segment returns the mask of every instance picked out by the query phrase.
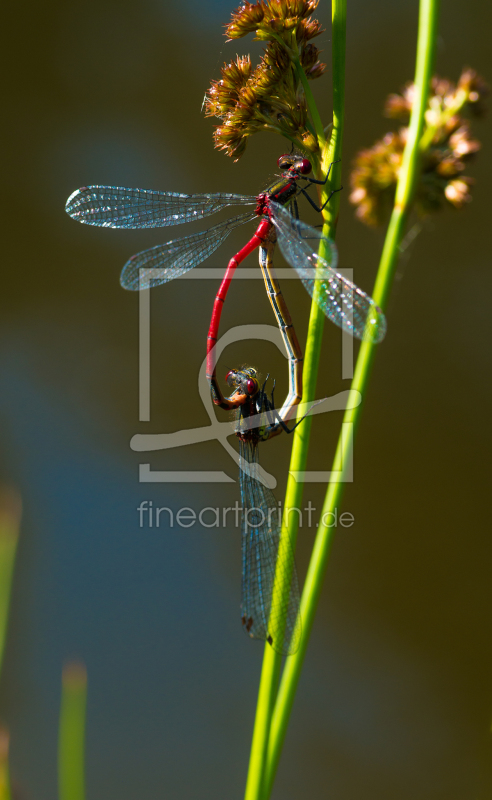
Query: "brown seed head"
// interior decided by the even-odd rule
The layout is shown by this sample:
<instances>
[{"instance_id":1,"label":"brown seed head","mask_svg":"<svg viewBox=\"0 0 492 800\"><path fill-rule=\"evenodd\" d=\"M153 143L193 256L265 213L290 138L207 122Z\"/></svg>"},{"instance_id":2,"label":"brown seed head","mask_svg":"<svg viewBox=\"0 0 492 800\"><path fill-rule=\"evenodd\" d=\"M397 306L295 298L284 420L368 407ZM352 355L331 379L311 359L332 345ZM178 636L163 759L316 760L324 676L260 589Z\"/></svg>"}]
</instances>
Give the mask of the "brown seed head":
<instances>
[{"instance_id":1,"label":"brown seed head","mask_svg":"<svg viewBox=\"0 0 492 800\"><path fill-rule=\"evenodd\" d=\"M384 115L389 118L394 118L406 123L409 120L415 93L415 88L413 82L408 82L399 94L390 94L385 102L384 111Z\"/></svg>"},{"instance_id":2,"label":"brown seed head","mask_svg":"<svg viewBox=\"0 0 492 800\"><path fill-rule=\"evenodd\" d=\"M478 140L471 137L470 128L469 124L466 122L449 137L449 144L453 152L453 155L458 159L464 159L476 153L481 148L481 144Z\"/></svg>"},{"instance_id":3,"label":"brown seed head","mask_svg":"<svg viewBox=\"0 0 492 800\"><path fill-rule=\"evenodd\" d=\"M227 125L216 127L214 134L215 147L225 151L228 156L232 157L237 161L242 154L243 154L246 147L246 137L239 133L234 129Z\"/></svg>"},{"instance_id":4,"label":"brown seed head","mask_svg":"<svg viewBox=\"0 0 492 800\"><path fill-rule=\"evenodd\" d=\"M317 138L310 132L308 131L302 134L302 148L309 152L314 153L319 152L319 146Z\"/></svg>"},{"instance_id":5,"label":"brown seed head","mask_svg":"<svg viewBox=\"0 0 492 800\"><path fill-rule=\"evenodd\" d=\"M303 49L301 55L301 63L303 68L306 72L314 66L318 60L319 53L319 49L315 45L311 44L307 44Z\"/></svg>"},{"instance_id":6,"label":"brown seed head","mask_svg":"<svg viewBox=\"0 0 492 800\"><path fill-rule=\"evenodd\" d=\"M231 21L226 27L226 35L229 39L240 38L250 33L255 32L258 27L262 22L264 18L266 5L262 2L255 4L246 2L233 13Z\"/></svg>"},{"instance_id":7,"label":"brown seed head","mask_svg":"<svg viewBox=\"0 0 492 800\"><path fill-rule=\"evenodd\" d=\"M349 197L349 201L356 206L356 216L368 225L375 226L383 223L392 207L394 191L396 184L406 138L403 128L399 133L389 133L372 147L359 152L354 161L354 167L351 174L351 183L352 191Z\"/></svg>"},{"instance_id":8,"label":"brown seed head","mask_svg":"<svg viewBox=\"0 0 492 800\"><path fill-rule=\"evenodd\" d=\"M268 42L265 52L258 66L253 71L249 57L237 57L236 61L223 66L221 80L213 81L206 98L206 116L217 116L224 123L214 131L215 145L237 159L244 152L247 137L260 130L271 130L285 135L299 147L314 153L318 146L315 138L306 128L308 116L306 99L293 58L294 33L298 44L299 59L308 79L315 79L324 73L325 65L318 61L319 50L307 42L322 31L320 23L310 17L318 4L318 0L259 0L255 3L246 2L233 13L230 24L225 28L228 38L239 38L253 32L256 38Z\"/></svg>"},{"instance_id":9,"label":"brown seed head","mask_svg":"<svg viewBox=\"0 0 492 800\"><path fill-rule=\"evenodd\" d=\"M458 89L463 89L467 92L470 111L476 116L482 116L486 111L486 100L490 92L490 87L476 71L470 68L466 68L463 72L458 82Z\"/></svg>"},{"instance_id":10,"label":"brown seed head","mask_svg":"<svg viewBox=\"0 0 492 800\"><path fill-rule=\"evenodd\" d=\"M471 201L472 197L471 198L470 188L474 182L472 178L466 177L462 177L451 181L446 185L444 192L447 200L454 206L459 209Z\"/></svg>"},{"instance_id":11,"label":"brown seed head","mask_svg":"<svg viewBox=\"0 0 492 800\"><path fill-rule=\"evenodd\" d=\"M448 80L434 75L431 80L431 93L445 103L447 97L453 96L456 90L455 84Z\"/></svg>"},{"instance_id":12,"label":"brown seed head","mask_svg":"<svg viewBox=\"0 0 492 800\"><path fill-rule=\"evenodd\" d=\"M296 31L296 38L298 43L304 42L305 43L319 35L325 30L317 20L309 19L303 19L299 24Z\"/></svg>"},{"instance_id":13,"label":"brown seed head","mask_svg":"<svg viewBox=\"0 0 492 800\"><path fill-rule=\"evenodd\" d=\"M313 80L321 76L326 71L327 65L322 62L318 62L308 70L305 70L307 78L310 80Z\"/></svg>"},{"instance_id":14,"label":"brown seed head","mask_svg":"<svg viewBox=\"0 0 492 800\"><path fill-rule=\"evenodd\" d=\"M480 142L471 136L470 126L461 113L475 102L480 105L489 90L484 81L471 70L465 70L457 86L449 80L435 76L432 80L428 107L426 111L422 145L426 147L422 152L420 181L416 189L415 200L416 209L422 214L433 212L448 202L459 209L471 200L472 179L462 175L466 162L480 150ZM357 207L356 214L361 220L370 225L380 224L384 221L392 204L408 128L403 128L396 134L388 134L371 148L360 152L356 157L351 178L352 192L349 199ZM390 95L385 106L385 114L393 118L409 120L415 93L414 84L408 83L400 94Z\"/></svg>"},{"instance_id":15,"label":"brown seed head","mask_svg":"<svg viewBox=\"0 0 492 800\"><path fill-rule=\"evenodd\" d=\"M251 74L252 68L251 62L249 56L241 57L237 56L236 61L229 64L225 64L221 70L222 78L217 81L213 81L210 88L207 93L205 105L205 112L206 116L215 116L223 119L226 114L232 109L238 101L241 91L246 85Z\"/></svg>"}]
</instances>

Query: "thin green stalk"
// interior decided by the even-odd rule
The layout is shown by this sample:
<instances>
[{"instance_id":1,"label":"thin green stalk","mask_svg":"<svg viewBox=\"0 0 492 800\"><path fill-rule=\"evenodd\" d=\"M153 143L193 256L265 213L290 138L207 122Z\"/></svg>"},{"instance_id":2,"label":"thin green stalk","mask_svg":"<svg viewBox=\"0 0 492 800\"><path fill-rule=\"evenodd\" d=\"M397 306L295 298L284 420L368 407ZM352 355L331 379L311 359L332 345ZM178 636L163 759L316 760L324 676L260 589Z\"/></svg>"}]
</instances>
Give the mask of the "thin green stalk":
<instances>
[{"instance_id":1,"label":"thin green stalk","mask_svg":"<svg viewBox=\"0 0 492 800\"><path fill-rule=\"evenodd\" d=\"M9 756L9 736L8 731L2 727L0 729L0 800L11 800L11 793L9 773L8 754Z\"/></svg>"},{"instance_id":2,"label":"thin green stalk","mask_svg":"<svg viewBox=\"0 0 492 800\"><path fill-rule=\"evenodd\" d=\"M63 669L62 683L62 696L59 727L58 762L59 800L84 800L85 794L84 761L85 739L85 719L87 688L87 679L85 667L81 664L74 663L67 666Z\"/></svg>"},{"instance_id":3,"label":"thin green stalk","mask_svg":"<svg viewBox=\"0 0 492 800\"><path fill-rule=\"evenodd\" d=\"M268 757L266 767L266 797L271 790L278 763L320 593L325 570L331 547L333 530L328 527L329 513L335 510L340 500L343 488L343 475L348 463L357 424L360 419L362 404L345 412L342 429L335 455L332 476L326 494L317 535L301 601L301 613L303 624L303 636L299 651L286 662L271 721ZM415 86L416 92L410 123L407 143L403 157L392 216L389 225L373 294L374 301L384 310L386 305L398 258L399 246L402 240L419 171L419 146L424 125L424 115L427 103L435 49L438 14L438 0L420 0ZM369 378L375 352L374 345L363 341L360 349L351 389L364 395ZM306 463L304 454L294 462L294 452L290 471L298 469Z\"/></svg>"},{"instance_id":4,"label":"thin green stalk","mask_svg":"<svg viewBox=\"0 0 492 800\"><path fill-rule=\"evenodd\" d=\"M19 532L21 509L21 503L19 495L14 491L7 489L3 489L0 493L0 670L2 665L8 624L11 590Z\"/></svg>"},{"instance_id":5,"label":"thin green stalk","mask_svg":"<svg viewBox=\"0 0 492 800\"><path fill-rule=\"evenodd\" d=\"M310 113L312 118L316 135L320 146L323 146L325 140L323 124L313 97L309 82L297 54L293 54L292 58L296 69L297 74L302 84L308 107Z\"/></svg>"},{"instance_id":6,"label":"thin green stalk","mask_svg":"<svg viewBox=\"0 0 492 800\"><path fill-rule=\"evenodd\" d=\"M268 643L265 648L257 702L257 707L254 726L245 794L245 800L261 800L264 796L263 790L266 759L271 718L280 671L281 659Z\"/></svg>"},{"instance_id":7,"label":"thin green stalk","mask_svg":"<svg viewBox=\"0 0 492 800\"><path fill-rule=\"evenodd\" d=\"M272 713L281 665L281 657L266 644L260 682L246 791L244 800L267 800L270 793L271 780L265 781L265 759L268 746ZM337 66L333 69L334 97L333 126L329 143L323 149L318 177L327 173L330 163L340 158L343 127L344 105L346 0L333 0L332 10L333 28L333 61ZM295 430L290 469L285 500L281 539L288 535L294 550L297 536L298 514L288 514L290 508L299 508L302 502L303 484L292 477L292 471L305 471L311 424L311 418L307 417L303 424ZM325 315L314 301L311 307L303 374L304 389L303 394L306 401L314 400ZM339 195L335 194L335 203L325 210L323 234L334 238L338 213ZM339 170L337 164L330 175L331 181L322 187L321 200L322 204L332 187L338 187ZM319 119L319 113L313 114L314 101L309 88L310 112L314 119ZM305 637L304 629L301 640L301 647ZM287 658L287 664L296 656Z\"/></svg>"},{"instance_id":8,"label":"thin green stalk","mask_svg":"<svg viewBox=\"0 0 492 800\"><path fill-rule=\"evenodd\" d=\"M280 36L270 32L269 36L277 41L282 47L286 48L294 65L296 74L303 87L304 93L309 111L314 127L314 131L317 137L320 147L323 147L325 143L324 129L321 118L314 99L308 79L301 64L298 53L298 47L293 34L289 47L286 43Z\"/></svg>"}]
</instances>

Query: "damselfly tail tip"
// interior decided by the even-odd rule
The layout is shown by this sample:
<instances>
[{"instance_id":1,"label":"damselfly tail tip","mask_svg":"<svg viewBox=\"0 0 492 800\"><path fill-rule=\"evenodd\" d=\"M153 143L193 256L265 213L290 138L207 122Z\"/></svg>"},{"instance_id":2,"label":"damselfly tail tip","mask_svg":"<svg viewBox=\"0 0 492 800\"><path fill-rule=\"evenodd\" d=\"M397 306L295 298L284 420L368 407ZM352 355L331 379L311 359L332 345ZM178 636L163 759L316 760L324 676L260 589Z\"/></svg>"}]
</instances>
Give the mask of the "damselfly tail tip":
<instances>
[{"instance_id":1,"label":"damselfly tail tip","mask_svg":"<svg viewBox=\"0 0 492 800\"><path fill-rule=\"evenodd\" d=\"M299 649L301 636L300 631L294 630L290 638L287 635L280 639L278 638L274 639L271 635L266 636L266 641L278 655L285 656L291 656L296 654Z\"/></svg>"}]
</instances>

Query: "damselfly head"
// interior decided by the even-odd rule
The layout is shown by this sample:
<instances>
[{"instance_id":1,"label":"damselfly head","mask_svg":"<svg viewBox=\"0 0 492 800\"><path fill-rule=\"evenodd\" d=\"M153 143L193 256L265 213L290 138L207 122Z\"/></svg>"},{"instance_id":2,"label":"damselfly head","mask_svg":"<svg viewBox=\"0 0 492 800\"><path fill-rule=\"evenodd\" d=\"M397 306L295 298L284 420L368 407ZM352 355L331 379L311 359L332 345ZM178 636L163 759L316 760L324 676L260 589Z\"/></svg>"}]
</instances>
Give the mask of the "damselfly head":
<instances>
[{"instance_id":1,"label":"damselfly head","mask_svg":"<svg viewBox=\"0 0 492 800\"><path fill-rule=\"evenodd\" d=\"M233 399L240 405L250 398L255 396L259 389L259 385L257 377L257 371L253 368L245 368L240 370L232 370L227 373L226 377L226 381L229 386L234 389L233 393L229 399Z\"/></svg>"},{"instance_id":2,"label":"damselfly head","mask_svg":"<svg viewBox=\"0 0 492 800\"><path fill-rule=\"evenodd\" d=\"M309 174L312 170L312 166L309 160L301 156L292 154L284 154L278 159L277 163L278 167L284 171L290 171L304 175Z\"/></svg>"}]
</instances>

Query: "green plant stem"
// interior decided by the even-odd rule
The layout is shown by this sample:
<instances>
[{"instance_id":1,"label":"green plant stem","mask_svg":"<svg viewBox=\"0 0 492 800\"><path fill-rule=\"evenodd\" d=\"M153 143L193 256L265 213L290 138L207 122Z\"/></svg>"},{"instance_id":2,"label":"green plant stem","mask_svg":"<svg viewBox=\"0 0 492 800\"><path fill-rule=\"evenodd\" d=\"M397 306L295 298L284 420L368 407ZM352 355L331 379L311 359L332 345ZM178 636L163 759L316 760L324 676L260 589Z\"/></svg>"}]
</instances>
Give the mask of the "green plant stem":
<instances>
[{"instance_id":1,"label":"green plant stem","mask_svg":"<svg viewBox=\"0 0 492 800\"><path fill-rule=\"evenodd\" d=\"M309 82L297 54L293 54L293 60L297 75L300 80L303 87L308 107L314 126L314 128L320 147L324 145L325 141L324 131L324 127L313 96Z\"/></svg>"},{"instance_id":2,"label":"green plant stem","mask_svg":"<svg viewBox=\"0 0 492 800\"><path fill-rule=\"evenodd\" d=\"M260 682L245 800L266 800L270 793L273 776L270 772L265 782L265 761L269 739L272 712L276 694L281 665L281 657L266 644ZM346 0L334 0L332 7L333 29L333 60L338 59L337 68L333 70L334 79L334 101L333 124L329 144L325 143L324 133L320 117L315 105L309 86L302 81L303 70L299 63L299 76L305 87L310 113L314 121L319 121L316 127L319 141L324 143L318 177L326 175L330 163L340 158L343 127L344 105ZM281 537L288 536L294 549L297 536L297 514L289 514L289 508L299 508L302 501L303 483L296 481L292 472L305 471L311 424L311 418L307 417L303 424L295 430L290 469L286 492ZM325 316L316 302L312 302L303 371L304 397L308 402L314 398ZM338 213L339 195L334 196L336 203L325 211L323 234L334 238ZM340 176L336 167L331 174L329 183L322 187L321 198L322 204ZM305 635L303 630L301 645ZM289 656L287 663L294 658Z\"/></svg>"},{"instance_id":3,"label":"green plant stem","mask_svg":"<svg viewBox=\"0 0 492 800\"><path fill-rule=\"evenodd\" d=\"M322 147L325 142L324 127L314 99L308 79L301 64L298 53L298 47L293 33L289 46L278 34L270 33L269 37L277 41L279 45L286 49L293 63L297 77L302 84L309 112L313 123L319 146Z\"/></svg>"},{"instance_id":4,"label":"green plant stem","mask_svg":"<svg viewBox=\"0 0 492 800\"><path fill-rule=\"evenodd\" d=\"M265 647L257 703L257 707L254 726L245 794L245 800L261 800L264 796L263 791L265 766L271 718L280 671L281 659L267 643Z\"/></svg>"},{"instance_id":5,"label":"green plant stem","mask_svg":"<svg viewBox=\"0 0 492 800\"><path fill-rule=\"evenodd\" d=\"M7 632L12 582L18 541L21 511L20 497L15 491L5 488L0 490L0 671L2 666Z\"/></svg>"},{"instance_id":6,"label":"green plant stem","mask_svg":"<svg viewBox=\"0 0 492 800\"><path fill-rule=\"evenodd\" d=\"M266 793L270 792L278 763L320 593L325 570L332 543L333 531L326 523L328 512L333 512L341 498L345 470L348 464L357 424L360 419L362 404L345 412L342 429L335 455L331 480L328 486L312 556L308 570L301 603L301 613L303 625L303 635L299 651L286 662L271 721L268 756L265 771ZM403 237L419 170L419 144L424 126L424 115L427 105L435 48L438 14L438 0L420 0L415 86L416 94L410 122L408 139L403 158L392 216L389 224L373 294L374 301L384 310L386 305L398 258L399 246ZM374 345L364 341L360 348L351 389L364 395L367 385L375 352ZM292 471L305 463L305 456L300 454L296 463L293 454Z\"/></svg>"},{"instance_id":7,"label":"green plant stem","mask_svg":"<svg viewBox=\"0 0 492 800\"><path fill-rule=\"evenodd\" d=\"M85 736L85 719L87 688L87 680L85 667L80 664L70 664L64 668L62 679L62 698L60 714L58 752L58 766L59 800L84 800L85 796L84 762Z\"/></svg>"},{"instance_id":8,"label":"green plant stem","mask_svg":"<svg viewBox=\"0 0 492 800\"><path fill-rule=\"evenodd\" d=\"M7 730L0 726L0 800L11 800L11 794L8 759L9 751L9 736Z\"/></svg>"}]
</instances>

